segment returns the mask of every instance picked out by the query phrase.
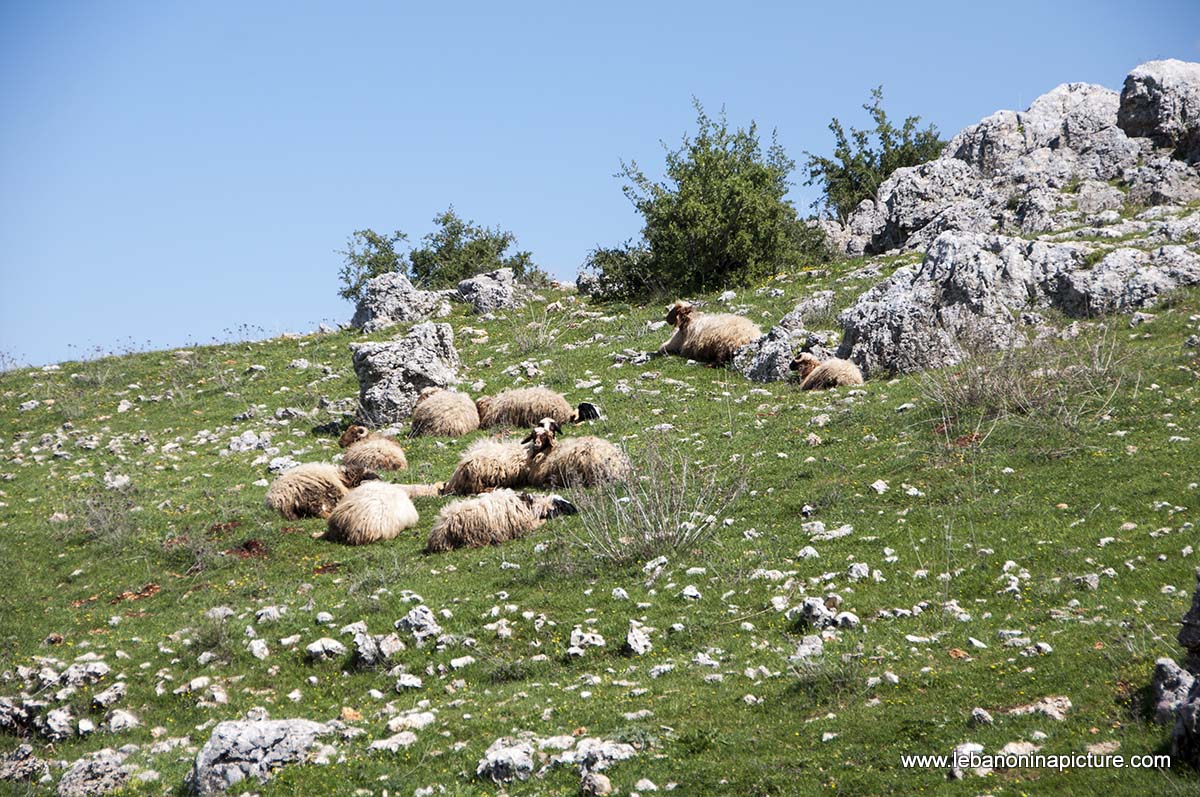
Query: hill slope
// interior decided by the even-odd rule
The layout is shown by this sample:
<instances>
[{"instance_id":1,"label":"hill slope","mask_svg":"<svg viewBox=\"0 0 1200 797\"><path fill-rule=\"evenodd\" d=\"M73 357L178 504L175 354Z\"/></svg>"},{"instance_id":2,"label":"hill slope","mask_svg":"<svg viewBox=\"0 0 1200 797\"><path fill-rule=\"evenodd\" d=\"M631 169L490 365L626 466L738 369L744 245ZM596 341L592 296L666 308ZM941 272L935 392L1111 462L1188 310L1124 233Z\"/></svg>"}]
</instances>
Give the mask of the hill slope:
<instances>
[{"instance_id":1,"label":"hill slope","mask_svg":"<svg viewBox=\"0 0 1200 797\"><path fill-rule=\"evenodd\" d=\"M36 755L70 761L98 748L132 745L126 764L159 777L130 783L135 793L176 793L215 722L249 715L346 721L327 764L284 767L267 784L239 784L260 793L496 793L475 769L493 740L527 732L539 739L575 734L630 743L637 754L605 771L622 793L675 783L687 794L901 793L1183 793L1196 788L1196 773L1184 770L1017 770L956 783L941 768L902 769L900 754L944 753L969 740L993 753L1009 742L1034 741L1046 753L1081 753L1090 745L1115 742L1124 755L1162 752L1167 733L1147 719L1146 689L1155 658L1179 653L1173 638L1193 585L1199 427L1196 350L1182 344L1200 325L1200 292L1172 292L1150 322L1131 328L1127 315L1084 325L1083 336L989 361L992 382L970 369L872 380L862 389L813 394L668 357L631 364L620 353L656 349L668 331L650 329L662 306L590 306L559 293L485 321L457 309L451 318L467 384L482 380L488 391L537 382L602 406L607 416L584 431L621 441L666 508L685 464L718 503L742 479L747 489L711 523L712 537L664 554L665 564L597 558L603 502L578 498L585 510L504 547L427 557L420 550L442 499L417 499L421 525L395 542L352 550L312 538L322 521L284 522L261 504L271 447L300 461L327 461L338 453L336 440L315 430L353 406L356 389L347 345L363 336L341 333L115 357L0 375L0 437L4 450L0 543L6 573L0 615L1 694L16 697L24 686L17 668L62 670L78 657L101 657L112 671L60 701L102 729L52 745L34 735ZM444 646L408 644L395 660L424 685L398 693L388 668L354 669L348 655L310 664L306 645L357 622L381 635L420 602L432 609L447 636ZM815 290L833 289L836 309L846 307L872 282L920 256L900 255L780 277L731 301L766 327ZM832 593L860 623L826 630L823 655L795 659L807 629L784 610ZM441 481L477 433L463 440L407 440L410 471L394 481ZM578 794L578 770L565 766L507 787L510 794ZM114 734L89 698L119 680L128 688L117 704L141 724ZM620 651L632 619L650 628L651 651L641 657ZM1056 695L1071 701L1063 719L1011 711ZM1065 366L1094 351L1113 358L1080 383ZM599 633L607 644L568 655L575 627ZM408 724L416 738L394 752L367 750ZM1028 412L996 410L1002 391L1029 398ZM432 714L425 720L388 722L412 708ZM1056 367L1051 388L1034 372L1040 362ZM994 723L971 725L976 707L990 711ZM266 642L266 658L252 656L250 637ZM205 615L222 605L232 611L223 621Z\"/></svg>"}]
</instances>

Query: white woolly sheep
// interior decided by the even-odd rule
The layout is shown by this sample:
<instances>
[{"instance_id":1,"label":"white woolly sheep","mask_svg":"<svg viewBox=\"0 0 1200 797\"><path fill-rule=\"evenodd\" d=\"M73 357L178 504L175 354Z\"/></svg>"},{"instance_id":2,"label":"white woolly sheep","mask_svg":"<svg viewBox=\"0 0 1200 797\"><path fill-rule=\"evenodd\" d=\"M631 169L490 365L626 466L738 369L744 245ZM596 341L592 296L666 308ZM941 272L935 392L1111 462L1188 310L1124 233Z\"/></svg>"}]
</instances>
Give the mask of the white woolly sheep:
<instances>
[{"instance_id":1,"label":"white woolly sheep","mask_svg":"<svg viewBox=\"0 0 1200 797\"><path fill-rule=\"evenodd\" d=\"M351 490L366 481L379 479L376 474L362 469L325 463L306 463L284 472L270 485L264 501L268 507L279 512L288 520L315 517L327 518L341 499Z\"/></svg>"},{"instance_id":2,"label":"white woolly sheep","mask_svg":"<svg viewBox=\"0 0 1200 797\"><path fill-rule=\"evenodd\" d=\"M480 417L476 405L467 394L436 387L428 387L421 392L414 407L411 420L411 435L415 437L422 435L452 437L464 436L480 427Z\"/></svg>"},{"instance_id":3,"label":"white woolly sheep","mask_svg":"<svg viewBox=\"0 0 1200 797\"><path fill-rule=\"evenodd\" d=\"M357 467L369 470L384 470L391 471L407 469L407 461L403 449L399 443L393 439L377 433L370 432L366 427L359 425L351 425L342 435L339 440L339 445L347 449L343 457L343 464L349 467Z\"/></svg>"},{"instance_id":4,"label":"white woolly sheep","mask_svg":"<svg viewBox=\"0 0 1200 797\"><path fill-rule=\"evenodd\" d=\"M604 482L617 481L627 476L632 468L626 454L609 441L593 436L587 436L558 440L553 430L545 427L537 427L530 434L532 450L528 466L528 480L531 485L543 487L581 486L591 487Z\"/></svg>"},{"instance_id":5,"label":"white woolly sheep","mask_svg":"<svg viewBox=\"0 0 1200 797\"><path fill-rule=\"evenodd\" d=\"M470 495L506 487L524 486L528 479L528 463L532 446L509 440L488 439L478 440L470 446L460 459L453 473L442 488L442 494Z\"/></svg>"},{"instance_id":6,"label":"white woolly sheep","mask_svg":"<svg viewBox=\"0 0 1200 797\"><path fill-rule=\"evenodd\" d=\"M673 354L712 364L724 364L729 362L738 348L763 336L760 328L747 318L733 314L711 314L699 313L691 303L677 301L668 311L666 322L676 327L673 336L659 348L658 354Z\"/></svg>"},{"instance_id":7,"label":"white woolly sheep","mask_svg":"<svg viewBox=\"0 0 1200 797\"><path fill-rule=\"evenodd\" d=\"M588 402L582 403L574 410L562 395L543 387L533 387L510 390L491 396L481 396L476 402L482 429L496 426L529 428L545 417L550 417L560 423L577 422L600 417L598 407Z\"/></svg>"},{"instance_id":8,"label":"white woolly sheep","mask_svg":"<svg viewBox=\"0 0 1200 797\"><path fill-rule=\"evenodd\" d=\"M822 390L842 386L863 385L864 380L860 370L853 362L847 360L832 358L822 362L809 352L803 352L795 358L789 368L796 372L801 381L799 386L801 390Z\"/></svg>"},{"instance_id":9,"label":"white woolly sheep","mask_svg":"<svg viewBox=\"0 0 1200 797\"><path fill-rule=\"evenodd\" d=\"M350 545L361 545L393 539L406 529L416 525L420 516L403 486L380 481L368 481L350 491L337 505L329 516L325 539Z\"/></svg>"},{"instance_id":10,"label":"white woolly sheep","mask_svg":"<svg viewBox=\"0 0 1200 797\"><path fill-rule=\"evenodd\" d=\"M520 494L508 489L501 489L484 495L454 501L442 509L433 525L426 546L426 552L443 552L462 547L478 547L501 544L528 534L543 524L548 519L561 514L573 514L577 511L573 505L556 495L542 495Z\"/></svg>"}]
</instances>

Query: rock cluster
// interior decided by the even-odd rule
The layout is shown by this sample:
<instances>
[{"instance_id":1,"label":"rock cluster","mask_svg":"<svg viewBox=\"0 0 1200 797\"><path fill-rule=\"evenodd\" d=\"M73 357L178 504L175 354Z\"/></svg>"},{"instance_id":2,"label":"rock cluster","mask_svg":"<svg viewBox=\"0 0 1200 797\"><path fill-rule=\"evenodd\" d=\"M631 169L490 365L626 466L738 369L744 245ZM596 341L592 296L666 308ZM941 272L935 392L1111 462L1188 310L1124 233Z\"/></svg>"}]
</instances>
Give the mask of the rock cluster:
<instances>
[{"instance_id":1,"label":"rock cluster","mask_svg":"<svg viewBox=\"0 0 1200 797\"><path fill-rule=\"evenodd\" d=\"M899 248L924 249L945 231L1028 234L1089 222L1096 214L1120 208L1127 201L1143 204L1182 204L1200 197L1200 174L1194 166L1200 157L1200 64L1170 60L1145 63L1130 73L1120 94L1105 87L1081 83L1063 84L1035 100L1025 112L1000 111L961 131L949 142L940 157L919 166L897 169L880 187L875 198L862 201L843 225L824 225L834 247L850 255L875 254Z\"/></svg>"},{"instance_id":2,"label":"rock cluster","mask_svg":"<svg viewBox=\"0 0 1200 797\"><path fill-rule=\"evenodd\" d=\"M444 317L451 312L450 299L458 297L455 290L431 291L419 289L403 274L396 272L389 272L373 278L367 282L362 298L358 302L350 325L369 333L390 327L399 323L424 320L433 317Z\"/></svg>"}]
</instances>

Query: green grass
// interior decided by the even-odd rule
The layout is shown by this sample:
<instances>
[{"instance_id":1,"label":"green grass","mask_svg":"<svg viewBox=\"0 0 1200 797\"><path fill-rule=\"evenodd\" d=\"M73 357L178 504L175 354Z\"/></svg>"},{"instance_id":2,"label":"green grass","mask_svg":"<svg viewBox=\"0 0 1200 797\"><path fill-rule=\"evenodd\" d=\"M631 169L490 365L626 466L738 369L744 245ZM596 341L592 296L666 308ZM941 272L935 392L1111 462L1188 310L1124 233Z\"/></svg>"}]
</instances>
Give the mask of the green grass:
<instances>
[{"instance_id":1,"label":"green grass","mask_svg":"<svg viewBox=\"0 0 1200 797\"><path fill-rule=\"evenodd\" d=\"M587 536L580 517L557 519L529 538L500 548L429 557L420 552L441 500L419 499L420 527L394 542L351 550L313 539L322 521L285 522L263 508L257 452L220 455L235 434L263 430L300 461L329 460L338 446L312 428L333 418L319 403L357 395L346 333L193 348L191 356L151 352L0 374L0 552L6 571L0 598L0 670L96 651L112 666L129 684L122 706L141 717L140 729L60 743L43 756L70 760L103 746L142 745L131 760L162 775L132 792L176 794L191 763L186 753L148 754L153 727L202 745L213 723L262 705L275 717L337 718L345 706L363 713L363 737L336 743L343 758L330 766L289 766L254 793L404 793L438 783L451 794L497 794L499 788L474 778L476 762L494 738L522 731L548 736L576 731L635 742L640 754L606 773L624 794L643 776L685 794L1188 794L1200 784L1195 772L1131 770L1015 771L952 783L942 771L903 770L901 753L945 753L968 739L992 752L1041 730L1045 753L1081 752L1087 745L1115 739L1124 755L1162 752L1168 732L1148 722L1143 701L1155 658L1180 654L1173 638L1195 582L1196 557L1180 554L1195 538L1200 452L1196 351L1182 347L1200 309L1200 292L1175 293L1154 322L1131 331L1117 318L1114 331L1139 377L1122 380L1103 417L1086 413L1072 426L1039 416L976 418L968 406L946 427L920 376L869 382L861 393L802 394L787 384L753 385L732 372L665 359L613 368L613 352L655 349L668 334L646 328L662 307L569 305L559 314L532 307L485 322L457 310L448 322L487 330L488 343L457 334L466 384L483 379L489 393L515 384L503 369L530 358L541 363L544 383L576 400L595 399L608 416L586 431L622 441L635 459L653 436L703 469L745 474L747 487L704 547L677 554L652 584L640 566L592 563L565 542ZM406 589L453 616L440 621L447 632L475 638L474 648L408 648L400 660L426 681L424 689L396 695L386 674L304 662L302 646L359 619L381 634L408 611ZM837 591L863 624L828 641L821 665L800 671L787 659L804 633L769 604ZM736 297L766 327L811 291L832 287L842 308L874 280L838 281L862 261L771 281ZM404 711L424 700L439 713L414 746L396 755L366 752L368 741L387 737L385 703ZM409 481L444 479L468 440L408 440ZM852 523L853 535L814 544L821 558L799 560L805 504L830 528ZM288 605L280 623L256 627L272 649L266 662L250 657L243 632L257 607ZM171 690L201 674L223 682L229 704L209 709ZM1067 695L1074 706L1064 723L1003 712L1047 695ZM576 773L561 770L508 788L511 794L578 794ZM565 656L572 627L589 622L609 643L576 661ZM619 652L631 617L655 629L651 654L630 658ZM1001 643L1001 629L1016 629L1055 648L1049 656L1025 658ZM1028 571L1017 596L1003 593L1008 560ZM866 562L887 580L847 581L850 561ZM133 488L123 496L104 490L105 473L129 475ZM1086 592L1072 578L1110 567L1117 573ZM223 555L251 538L265 543L266 557ZM315 412L311 418L267 424L281 406ZM511 639L485 630L495 611L510 621ZM203 616L220 604L238 613L221 627ZM886 620L878 612L923 603L921 614ZM968 726L976 705L992 711L994 726ZM110 601L150 584L161 590L141 600ZM778 583L751 576L760 568L792 573ZM721 664L716 671L690 662L705 650ZM477 663L450 673L449 660L470 653ZM963 623L941 607L952 600L972 617ZM332 630L314 626L316 610L334 614ZM702 590L699 602L678 597L687 583ZM961 437L979 426L990 431L981 444ZM653 680L649 668L667 661L676 669ZM778 676L753 680L744 671L761 667ZM900 683L867 686L889 670ZM259 408L251 421L231 420L252 405ZM301 356L314 365L303 372L287 366ZM196 663L204 649L218 654L208 667ZM302 640L292 651L278 641L294 633ZM575 389L582 379L599 379L603 388ZM63 634L61 646L42 645L49 633ZM74 441L93 435L97 448L78 448ZM880 496L869 485L881 478L891 487ZM51 450L61 430L63 457ZM3 752L19 740L0 736Z\"/></svg>"}]
</instances>

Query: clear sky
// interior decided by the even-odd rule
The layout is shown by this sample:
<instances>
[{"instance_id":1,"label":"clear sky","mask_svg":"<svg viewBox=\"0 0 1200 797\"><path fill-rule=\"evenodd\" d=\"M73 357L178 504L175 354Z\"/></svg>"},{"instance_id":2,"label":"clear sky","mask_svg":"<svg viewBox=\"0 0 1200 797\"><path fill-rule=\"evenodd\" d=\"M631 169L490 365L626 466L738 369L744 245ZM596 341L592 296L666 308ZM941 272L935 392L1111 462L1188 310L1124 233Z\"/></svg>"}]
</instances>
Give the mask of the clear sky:
<instances>
[{"instance_id":1,"label":"clear sky","mask_svg":"<svg viewBox=\"0 0 1200 797\"><path fill-rule=\"evenodd\" d=\"M94 348L165 347L312 329L321 321L346 321L353 309L337 296L338 250L354 228L403 229L414 240L429 231L434 214L452 204L465 217L512 230L548 272L571 279L590 248L630 238L640 226L614 175L624 157L654 172L662 166L661 140L673 145L693 126L692 95L733 122L775 129L792 158L830 150L829 117L864 124L860 104L882 82L891 115L920 114L948 136L999 108L1020 108L1061 82L1088 81L1119 89L1126 72L1141 61L1170 57L1200 61L1200 4L1197 0L946 2L660 2L550 3L154 2L0 2L0 350L26 364L80 357ZM805 210L814 193L798 184L793 199Z\"/></svg>"}]
</instances>

